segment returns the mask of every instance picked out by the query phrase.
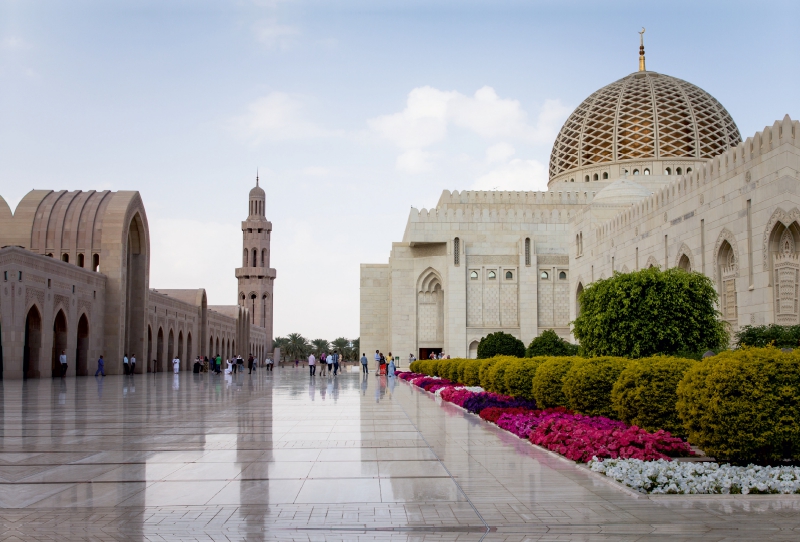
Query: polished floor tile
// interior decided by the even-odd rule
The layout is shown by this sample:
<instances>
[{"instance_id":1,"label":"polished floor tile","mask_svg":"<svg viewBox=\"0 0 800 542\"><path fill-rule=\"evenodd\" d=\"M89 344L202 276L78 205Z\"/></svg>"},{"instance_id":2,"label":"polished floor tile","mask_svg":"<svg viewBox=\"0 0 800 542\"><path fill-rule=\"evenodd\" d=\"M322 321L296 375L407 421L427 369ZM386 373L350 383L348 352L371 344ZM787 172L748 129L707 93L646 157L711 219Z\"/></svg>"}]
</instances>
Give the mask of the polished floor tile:
<instances>
[{"instance_id":1,"label":"polished floor tile","mask_svg":"<svg viewBox=\"0 0 800 542\"><path fill-rule=\"evenodd\" d=\"M800 527L800 499L775 497L747 500L637 499L495 427L402 382L372 375L362 379L357 367L334 378L309 378L305 370L288 367L273 371L223 377L190 374L95 378L0 383L0 540L134 540L144 542L174 540L364 540L456 541L593 540L628 542L648 540L796 540Z\"/></svg>"}]
</instances>

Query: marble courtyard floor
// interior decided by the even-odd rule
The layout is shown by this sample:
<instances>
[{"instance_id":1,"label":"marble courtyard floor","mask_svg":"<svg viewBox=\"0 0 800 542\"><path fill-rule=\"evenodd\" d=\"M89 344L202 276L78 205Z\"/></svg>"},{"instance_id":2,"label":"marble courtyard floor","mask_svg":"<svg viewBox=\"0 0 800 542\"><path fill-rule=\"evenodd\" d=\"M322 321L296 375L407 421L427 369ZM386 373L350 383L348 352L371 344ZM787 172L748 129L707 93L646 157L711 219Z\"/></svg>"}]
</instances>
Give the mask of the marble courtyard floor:
<instances>
[{"instance_id":1,"label":"marble courtyard floor","mask_svg":"<svg viewBox=\"0 0 800 542\"><path fill-rule=\"evenodd\" d=\"M334 379L308 376L307 370L290 367L252 375L169 374L72 378L65 380L0 381L0 540L387 540L442 541L603 540L800 540L800 500L790 497L737 499L668 497L660 500L633 497L451 405L440 405L429 395L406 384L370 375L364 378L354 369Z\"/></svg>"}]
</instances>

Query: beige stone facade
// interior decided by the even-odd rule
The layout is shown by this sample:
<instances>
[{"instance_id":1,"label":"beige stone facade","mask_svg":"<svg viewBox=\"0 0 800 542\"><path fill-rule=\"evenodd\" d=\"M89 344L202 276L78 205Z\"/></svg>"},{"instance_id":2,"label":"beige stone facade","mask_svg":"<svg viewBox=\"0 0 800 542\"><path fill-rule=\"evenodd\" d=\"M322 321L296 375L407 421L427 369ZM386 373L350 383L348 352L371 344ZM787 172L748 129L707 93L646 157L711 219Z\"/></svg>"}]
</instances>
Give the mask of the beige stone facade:
<instances>
[{"instance_id":1,"label":"beige stone facade","mask_svg":"<svg viewBox=\"0 0 800 542\"><path fill-rule=\"evenodd\" d=\"M543 192L443 192L435 209L411 210L402 242L393 243L388 264L361 264L361 345L365 351L421 356L441 350L450 355L475 357L480 338L500 329L528 343L547 328L571 339L570 323L578 315L578 293L594 280L652 265L699 271L713 278L720 295L720 310L735 329L745 324L800 323L800 148L797 123L787 117L743 142L732 118L717 100L692 84L653 72L640 71L593 93L565 122L551 154L549 191Z\"/></svg>"},{"instance_id":2,"label":"beige stone facade","mask_svg":"<svg viewBox=\"0 0 800 542\"><path fill-rule=\"evenodd\" d=\"M146 214L139 192L77 192L33 190L24 197L13 214L4 199L0 198L0 269L3 284L0 293L0 377L10 379L55 376L60 350L66 350L70 375L81 376L95 372L98 356L104 355L106 374L121 374L123 354L137 356L136 372L163 371L174 357L180 358L183 370L190 368L195 356L226 356L255 354L261 360L272 351L272 284L276 270L269 269L260 292L269 294L260 307L260 321L255 321L248 306L241 302L231 306L208 306L205 290L154 290L149 287L150 241ZM250 249L249 234L243 222L244 247ZM258 246L269 254L269 237ZM261 197L261 215L263 219L263 189L253 189Z\"/></svg>"}]
</instances>

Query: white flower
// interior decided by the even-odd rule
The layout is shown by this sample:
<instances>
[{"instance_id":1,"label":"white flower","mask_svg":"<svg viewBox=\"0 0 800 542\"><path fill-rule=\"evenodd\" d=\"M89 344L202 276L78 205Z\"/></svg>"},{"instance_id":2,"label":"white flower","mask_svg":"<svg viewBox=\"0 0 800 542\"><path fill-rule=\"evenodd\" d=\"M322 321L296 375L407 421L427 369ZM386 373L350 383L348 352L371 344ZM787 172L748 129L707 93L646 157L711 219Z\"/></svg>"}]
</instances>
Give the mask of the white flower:
<instances>
[{"instance_id":1,"label":"white flower","mask_svg":"<svg viewBox=\"0 0 800 542\"><path fill-rule=\"evenodd\" d=\"M656 461L643 461L635 459L608 459L601 461L595 457L588 463L591 470L605 475L630 487L646 493L661 494L666 493L689 494L743 494L756 493L763 494L772 493L791 494L800 493L800 467L764 467L752 465L745 467L736 467L728 464L684 462L660 460Z\"/></svg>"}]
</instances>

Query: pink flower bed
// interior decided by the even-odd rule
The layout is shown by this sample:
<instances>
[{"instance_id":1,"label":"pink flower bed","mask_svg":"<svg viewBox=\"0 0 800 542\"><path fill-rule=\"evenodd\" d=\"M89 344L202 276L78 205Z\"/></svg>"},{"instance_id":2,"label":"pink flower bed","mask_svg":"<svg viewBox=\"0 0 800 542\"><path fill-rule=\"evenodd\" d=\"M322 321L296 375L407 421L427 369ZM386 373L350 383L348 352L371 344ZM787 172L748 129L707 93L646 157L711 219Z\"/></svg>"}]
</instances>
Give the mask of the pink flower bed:
<instances>
[{"instance_id":1,"label":"pink flower bed","mask_svg":"<svg viewBox=\"0 0 800 542\"><path fill-rule=\"evenodd\" d=\"M592 417L574 413L562 407L540 410L532 410L527 403L512 397L486 392L472 392L465 389L457 389L457 385L445 379L432 378L425 375L406 372L396 374L400 378L431 392L441 389L440 395L442 399L462 407L469 401L470 410L521 438L529 439L532 443L558 453L574 461L587 462L594 456L600 458L654 460L672 457L693 455L689 444L663 430L650 433L638 427L604 417Z\"/></svg>"}]
</instances>

